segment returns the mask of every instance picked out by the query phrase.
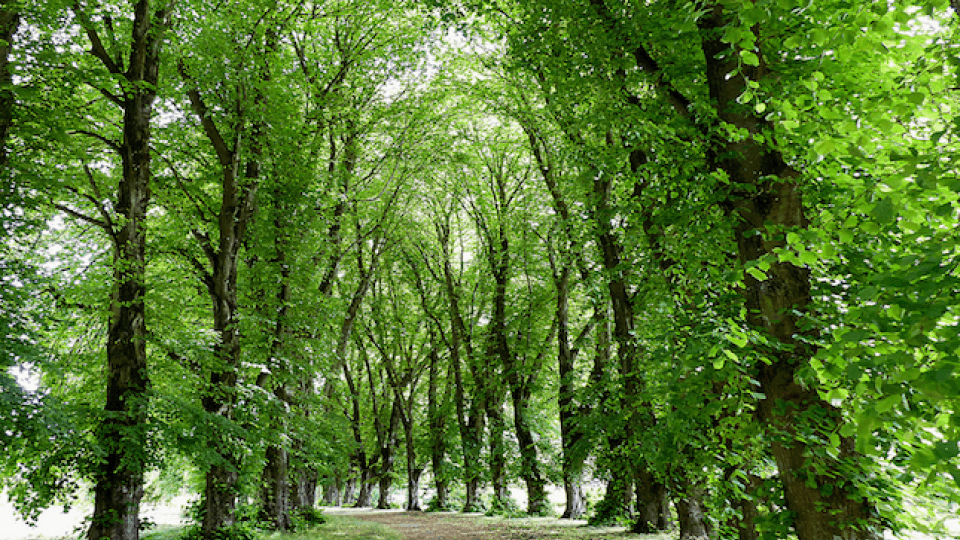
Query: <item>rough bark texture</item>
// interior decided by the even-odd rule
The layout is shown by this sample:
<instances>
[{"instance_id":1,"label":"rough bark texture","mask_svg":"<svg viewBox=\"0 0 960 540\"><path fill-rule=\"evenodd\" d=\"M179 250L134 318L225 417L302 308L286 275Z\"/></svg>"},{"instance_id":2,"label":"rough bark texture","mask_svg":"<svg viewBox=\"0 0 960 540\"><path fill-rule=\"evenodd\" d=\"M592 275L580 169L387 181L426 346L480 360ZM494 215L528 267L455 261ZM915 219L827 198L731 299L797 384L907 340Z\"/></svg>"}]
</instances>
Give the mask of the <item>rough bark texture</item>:
<instances>
[{"instance_id":1,"label":"rough bark texture","mask_svg":"<svg viewBox=\"0 0 960 540\"><path fill-rule=\"evenodd\" d=\"M372 506L372 484L371 477L373 476L372 472L368 467L361 470L360 478L358 479L359 487L355 504L353 506L357 508L364 508Z\"/></svg>"},{"instance_id":2,"label":"rough bark texture","mask_svg":"<svg viewBox=\"0 0 960 540\"><path fill-rule=\"evenodd\" d=\"M595 207L593 216L598 228L597 239L604 265L610 276L607 285L610 296L614 319L614 329L613 336L617 344L617 355L623 390L620 406L625 418L621 440L611 440L610 447L616 448L631 440L647 426L652 426L655 420L649 406L640 400L643 384L638 372L637 359L639 352L633 339L635 320L633 309L633 296L629 289L622 265L622 246L612 229L611 222L615 213L609 202L613 184L611 175L597 177L594 182ZM661 530L669 521L669 515L663 515L661 502L665 488L662 482L648 471L646 464L631 462L632 474L635 480L634 492L637 498L637 519L632 529L635 533L649 533Z\"/></svg>"},{"instance_id":3,"label":"rough bark texture","mask_svg":"<svg viewBox=\"0 0 960 540\"><path fill-rule=\"evenodd\" d=\"M824 440L844 422L838 410L820 398L816 388L799 385L795 377L799 369L808 364L815 351L816 330L807 318L811 302L809 269L777 260L773 249L785 247L784 232L808 227L800 192L800 175L787 165L777 149L761 144L749 136L738 142L725 142L713 152L714 164L727 174L732 189L723 207L734 220L739 259L743 265L769 255L771 263L766 280L760 281L747 274L743 291L748 323L771 338L779 346L765 352L771 363L759 365L759 379L765 398L759 403L761 416L771 436L771 447L784 486L788 508L795 514L795 529L800 540L842 539L847 540L879 538L881 526L876 513L851 481L850 471L860 469L852 438L842 438L838 457L831 457L810 447L803 441L815 439ZM735 100L747 89L745 76L760 81L767 71L761 57L760 66L740 66L739 54L720 38L729 18L720 5L712 5L699 21L710 95L717 105L719 119L752 134L772 134L772 125Z\"/></svg>"},{"instance_id":4,"label":"rough bark texture","mask_svg":"<svg viewBox=\"0 0 960 540\"><path fill-rule=\"evenodd\" d=\"M695 495L689 495L686 497L678 498L675 502L677 513L677 519L679 527L679 536L680 540L706 540L711 538L709 523L700 499Z\"/></svg>"},{"instance_id":5,"label":"rough bark texture","mask_svg":"<svg viewBox=\"0 0 960 540\"><path fill-rule=\"evenodd\" d=\"M8 159L7 142L13 118L14 97L11 67L9 61L13 38L19 26L20 18L19 12L14 9L14 2L10 0L3 0L0 4L0 175L5 171Z\"/></svg>"},{"instance_id":6,"label":"rough bark texture","mask_svg":"<svg viewBox=\"0 0 960 540\"><path fill-rule=\"evenodd\" d=\"M266 463L261 477L262 481L261 496L263 517L267 519L275 530L286 531L291 527L291 509L290 496L291 492L288 473L289 456L287 450L278 445L270 445L266 451Z\"/></svg>"},{"instance_id":7,"label":"rough bark texture","mask_svg":"<svg viewBox=\"0 0 960 540\"><path fill-rule=\"evenodd\" d=\"M507 504L510 499L507 480L507 461L504 434L506 430L506 424L503 416L502 403L499 399L494 403L489 399L487 409L488 425L489 469L492 492L492 503L495 507Z\"/></svg>"},{"instance_id":8,"label":"rough bark texture","mask_svg":"<svg viewBox=\"0 0 960 540\"><path fill-rule=\"evenodd\" d=\"M104 456L95 473L94 510L87 536L91 540L136 540L139 536L139 509L144 490L144 470L147 453L147 406L150 383L148 376L146 348L147 332L144 304L146 256L145 223L151 193L150 124L159 74L161 44L169 21L171 6L165 3L154 11L149 0L141 0L134 5L133 21L128 64L125 69L105 51L95 28L78 4L74 8L92 44L91 53L113 74L123 79L125 91L118 101L123 113L123 137L118 146L122 168L114 209L120 218L117 224L105 223L104 227L112 239L114 251L114 287L107 341L106 399L104 419L96 431L103 448ZM3 11L4 31L16 29L16 16ZM10 77L4 66L2 77Z\"/></svg>"}]
</instances>

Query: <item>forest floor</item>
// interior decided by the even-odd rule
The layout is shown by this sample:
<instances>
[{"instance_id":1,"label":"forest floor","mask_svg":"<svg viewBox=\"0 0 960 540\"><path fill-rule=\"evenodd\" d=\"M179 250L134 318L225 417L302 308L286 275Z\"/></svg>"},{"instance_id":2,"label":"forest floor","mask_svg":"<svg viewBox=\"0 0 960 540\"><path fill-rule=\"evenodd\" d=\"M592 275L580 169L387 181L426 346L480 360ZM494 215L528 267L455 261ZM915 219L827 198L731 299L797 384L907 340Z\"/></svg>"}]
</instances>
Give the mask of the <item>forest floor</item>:
<instances>
[{"instance_id":1,"label":"forest floor","mask_svg":"<svg viewBox=\"0 0 960 540\"><path fill-rule=\"evenodd\" d=\"M470 514L446 512L435 512L425 513L396 510L382 510L335 508L324 508L326 515L343 516L380 524L404 540L613 540L633 538L642 538L651 540L668 539L672 535L638 535L629 533L625 527L587 527L585 521L550 518L517 518L487 517L481 514Z\"/></svg>"}]
</instances>

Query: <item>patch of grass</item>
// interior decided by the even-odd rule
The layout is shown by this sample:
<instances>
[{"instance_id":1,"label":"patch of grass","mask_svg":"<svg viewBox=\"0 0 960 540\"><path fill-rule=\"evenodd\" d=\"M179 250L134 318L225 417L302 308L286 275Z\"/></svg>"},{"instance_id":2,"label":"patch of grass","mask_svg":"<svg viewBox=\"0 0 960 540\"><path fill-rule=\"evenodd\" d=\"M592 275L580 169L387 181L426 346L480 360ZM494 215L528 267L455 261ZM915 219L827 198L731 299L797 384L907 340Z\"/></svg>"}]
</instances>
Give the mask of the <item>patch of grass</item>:
<instances>
[{"instance_id":1,"label":"patch of grass","mask_svg":"<svg viewBox=\"0 0 960 540\"><path fill-rule=\"evenodd\" d=\"M188 526L182 525L158 525L145 532L141 532L140 537L141 540L180 540L185 533Z\"/></svg>"},{"instance_id":2,"label":"patch of grass","mask_svg":"<svg viewBox=\"0 0 960 540\"><path fill-rule=\"evenodd\" d=\"M267 532L262 532L258 535L261 540L401 540L401 536L379 524L367 522L344 516L324 516L327 522L300 531L287 533ZM141 540L182 540L183 536L189 532L190 526L161 525L141 534Z\"/></svg>"},{"instance_id":3,"label":"patch of grass","mask_svg":"<svg viewBox=\"0 0 960 540\"><path fill-rule=\"evenodd\" d=\"M266 537L272 540L398 540L402 538L400 534L390 530L379 524L360 520L345 516L325 515L326 522L315 527L298 532L282 534L274 533Z\"/></svg>"}]
</instances>

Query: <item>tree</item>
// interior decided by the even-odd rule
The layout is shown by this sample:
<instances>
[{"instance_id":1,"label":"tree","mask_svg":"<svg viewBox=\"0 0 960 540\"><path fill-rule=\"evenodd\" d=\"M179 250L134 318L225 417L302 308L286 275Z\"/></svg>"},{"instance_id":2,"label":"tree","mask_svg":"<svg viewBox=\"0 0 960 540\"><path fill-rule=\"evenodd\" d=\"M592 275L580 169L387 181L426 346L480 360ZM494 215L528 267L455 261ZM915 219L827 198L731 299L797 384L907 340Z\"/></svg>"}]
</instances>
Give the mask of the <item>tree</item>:
<instances>
[{"instance_id":1,"label":"tree","mask_svg":"<svg viewBox=\"0 0 960 540\"><path fill-rule=\"evenodd\" d=\"M125 65L121 51L125 44L116 40L110 17L105 18L109 41L105 42L88 9L78 2L72 8L90 43L90 53L119 82L118 87L102 86L97 89L123 112L121 141L103 140L120 155L121 171L112 215L98 203L100 217L80 217L102 228L111 240L114 252L114 289L111 300L111 316L107 338L107 374L105 416L99 428L98 439L102 441L104 458L96 474L95 505L88 536L92 540L106 539L136 539L139 535L139 505L142 498L148 446L147 404L149 391L146 348L147 332L144 300L146 257L145 222L149 203L151 178L150 127L159 79L162 44L172 16L173 3L142 0L134 5Z\"/></svg>"}]
</instances>

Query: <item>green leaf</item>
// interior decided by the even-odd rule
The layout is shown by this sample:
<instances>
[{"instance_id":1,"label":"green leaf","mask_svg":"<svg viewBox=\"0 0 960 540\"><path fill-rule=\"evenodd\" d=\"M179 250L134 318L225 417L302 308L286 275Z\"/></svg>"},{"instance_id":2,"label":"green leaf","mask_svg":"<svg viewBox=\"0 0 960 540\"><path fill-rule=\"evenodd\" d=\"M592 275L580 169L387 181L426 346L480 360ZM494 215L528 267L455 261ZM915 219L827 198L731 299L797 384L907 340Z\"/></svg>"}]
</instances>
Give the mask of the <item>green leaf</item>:
<instances>
[{"instance_id":1,"label":"green leaf","mask_svg":"<svg viewBox=\"0 0 960 540\"><path fill-rule=\"evenodd\" d=\"M891 223L896 219L897 213L890 198L885 197L875 206L871 212L871 215L875 217L881 224L887 224Z\"/></svg>"},{"instance_id":2,"label":"green leaf","mask_svg":"<svg viewBox=\"0 0 960 540\"><path fill-rule=\"evenodd\" d=\"M835 432L831 432L828 436L830 445L833 448L838 448L840 445L840 439L839 435Z\"/></svg>"},{"instance_id":3,"label":"green leaf","mask_svg":"<svg viewBox=\"0 0 960 540\"><path fill-rule=\"evenodd\" d=\"M902 401L902 397L899 393L894 395L888 396L882 399L876 403L875 407L878 413L884 413L892 409L897 404Z\"/></svg>"},{"instance_id":4,"label":"green leaf","mask_svg":"<svg viewBox=\"0 0 960 540\"><path fill-rule=\"evenodd\" d=\"M725 334L724 337L729 341L735 345L740 348L745 347L748 341L745 337L732 334Z\"/></svg>"},{"instance_id":5,"label":"green leaf","mask_svg":"<svg viewBox=\"0 0 960 540\"><path fill-rule=\"evenodd\" d=\"M757 54L751 51L747 50L741 50L740 53L743 63L753 66L759 66L760 62L759 58Z\"/></svg>"},{"instance_id":6,"label":"green leaf","mask_svg":"<svg viewBox=\"0 0 960 540\"><path fill-rule=\"evenodd\" d=\"M758 281L766 281L767 277L766 273L758 267L752 267L745 270L749 275L753 277Z\"/></svg>"}]
</instances>

